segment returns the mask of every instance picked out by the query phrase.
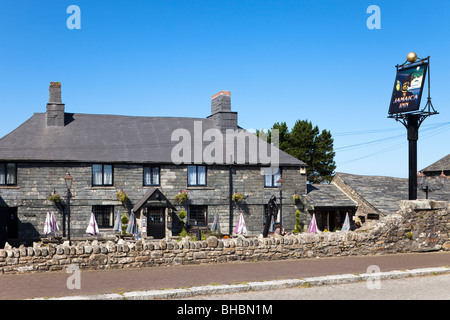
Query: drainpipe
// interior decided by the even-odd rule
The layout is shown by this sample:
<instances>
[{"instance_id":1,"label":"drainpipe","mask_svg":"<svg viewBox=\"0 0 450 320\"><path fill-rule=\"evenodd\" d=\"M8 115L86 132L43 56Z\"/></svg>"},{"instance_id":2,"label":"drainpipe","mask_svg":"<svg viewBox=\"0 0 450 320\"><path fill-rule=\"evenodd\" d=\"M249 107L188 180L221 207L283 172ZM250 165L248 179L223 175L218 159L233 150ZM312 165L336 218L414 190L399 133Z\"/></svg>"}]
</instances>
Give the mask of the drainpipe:
<instances>
[{"instance_id":1,"label":"drainpipe","mask_svg":"<svg viewBox=\"0 0 450 320\"><path fill-rule=\"evenodd\" d=\"M233 171L232 166L229 166L229 235L232 236L233 230L233 202L232 198L233 194Z\"/></svg>"}]
</instances>

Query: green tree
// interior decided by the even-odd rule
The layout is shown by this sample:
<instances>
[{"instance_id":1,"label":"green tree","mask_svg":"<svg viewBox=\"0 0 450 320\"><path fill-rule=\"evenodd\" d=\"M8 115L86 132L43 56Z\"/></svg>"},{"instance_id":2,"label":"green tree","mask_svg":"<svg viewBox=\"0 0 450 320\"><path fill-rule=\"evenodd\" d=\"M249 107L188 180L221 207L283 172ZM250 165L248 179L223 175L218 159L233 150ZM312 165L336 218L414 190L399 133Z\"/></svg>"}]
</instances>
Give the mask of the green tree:
<instances>
[{"instance_id":1,"label":"green tree","mask_svg":"<svg viewBox=\"0 0 450 320\"><path fill-rule=\"evenodd\" d=\"M304 162L308 165L307 170L307 178L310 183L327 183L331 181L336 167L334 160L335 153L333 150L333 145L334 141L330 132L326 130L320 131L318 126L313 126L311 122L306 120L297 120L290 132L285 122L274 124L272 129L279 129L279 148L287 153Z\"/></svg>"},{"instance_id":2,"label":"green tree","mask_svg":"<svg viewBox=\"0 0 450 320\"><path fill-rule=\"evenodd\" d=\"M271 132L270 130L268 140L269 144L271 141L271 134L273 129L277 129L279 133L279 148L284 151L285 150L289 148L289 143L290 145L289 138L289 130L287 125L286 122L284 122L278 123L278 122L273 125Z\"/></svg>"}]
</instances>

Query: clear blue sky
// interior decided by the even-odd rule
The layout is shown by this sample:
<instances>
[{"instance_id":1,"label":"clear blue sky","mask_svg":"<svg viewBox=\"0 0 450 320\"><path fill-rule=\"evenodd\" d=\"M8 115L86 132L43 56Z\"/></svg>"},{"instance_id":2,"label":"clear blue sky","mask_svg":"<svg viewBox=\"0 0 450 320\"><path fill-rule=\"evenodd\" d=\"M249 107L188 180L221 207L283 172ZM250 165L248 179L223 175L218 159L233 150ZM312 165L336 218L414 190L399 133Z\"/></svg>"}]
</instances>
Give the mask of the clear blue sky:
<instances>
[{"instance_id":1,"label":"clear blue sky","mask_svg":"<svg viewBox=\"0 0 450 320\"><path fill-rule=\"evenodd\" d=\"M62 96L67 112L151 116L206 117L210 112L210 96L222 90L230 90L232 97L232 110L238 112L240 126L249 129L270 128L276 122L286 122L291 129L296 120L308 120L321 129L330 130L335 140L337 171L358 174L408 177L408 152L405 127L387 116L395 75L395 65L403 63L408 52L415 51L421 57L431 56L432 105L441 113L425 120L420 132L418 147L418 168L423 168L450 153L448 93L446 78L450 73L450 22L450 0L405 2L372 0L315 1L267 0L132 0L126 1L64 0L0 0L0 137L13 130L36 112L45 112L50 81L62 82ZM366 25L368 6L375 4L381 8L381 30L369 30ZM68 18L67 7L73 4L81 8L81 30L69 30L65 24ZM426 102L426 92L421 105Z\"/></svg>"}]
</instances>

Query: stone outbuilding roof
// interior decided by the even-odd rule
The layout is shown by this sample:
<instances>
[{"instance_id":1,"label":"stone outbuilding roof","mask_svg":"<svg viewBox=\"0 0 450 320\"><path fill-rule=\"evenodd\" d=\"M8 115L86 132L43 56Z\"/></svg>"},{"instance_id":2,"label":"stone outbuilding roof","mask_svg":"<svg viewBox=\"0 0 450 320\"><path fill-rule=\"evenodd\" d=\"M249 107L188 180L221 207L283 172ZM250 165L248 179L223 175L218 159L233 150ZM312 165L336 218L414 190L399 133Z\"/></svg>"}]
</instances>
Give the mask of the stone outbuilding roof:
<instances>
[{"instance_id":1,"label":"stone outbuilding roof","mask_svg":"<svg viewBox=\"0 0 450 320\"><path fill-rule=\"evenodd\" d=\"M307 205L311 206L313 210L331 209L338 210L349 210L357 208L357 203L350 198L341 190L335 185L331 184L307 184L307 190L308 192L305 198Z\"/></svg>"},{"instance_id":2,"label":"stone outbuilding roof","mask_svg":"<svg viewBox=\"0 0 450 320\"><path fill-rule=\"evenodd\" d=\"M422 170L425 174L433 172L439 173L440 174L443 170L447 175L449 171L450 173L450 154L448 154L448 155L435 162Z\"/></svg>"},{"instance_id":3,"label":"stone outbuilding roof","mask_svg":"<svg viewBox=\"0 0 450 320\"><path fill-rule=\"evenodd\" d=\"M373 176L357 175L345 173L336 173L332 183L337 185L350 197L357 202L359 207L365 206L366 210L371 210L384 216L394 213L399 210L399 202L402 200L408 200L409 195L408 188L408 179L384 176ZM440 189L429 192L429 199L444 201L449 201L450 197L450 181ZM429 183L431 189L433 186L440 187L439 183L436 178L430 178ZM419 189L418 192L418 199L425 199L426 195L425 192Z\"/></svg>"},{"instance_id":4,"label":"stone outbuilding roof","mask_svg":"<svg viewBox=\"0 0 450 320\"><path fill-rule=\"evenodd\" d=\"M383 176L372 176L358 175L343 173L337 173L333 180L340 179L351 189L368 203L377 211L383 215L391 214L397 211L399 207L399 200L408 200L408 179Z\"/></svg>"}]
</instances>

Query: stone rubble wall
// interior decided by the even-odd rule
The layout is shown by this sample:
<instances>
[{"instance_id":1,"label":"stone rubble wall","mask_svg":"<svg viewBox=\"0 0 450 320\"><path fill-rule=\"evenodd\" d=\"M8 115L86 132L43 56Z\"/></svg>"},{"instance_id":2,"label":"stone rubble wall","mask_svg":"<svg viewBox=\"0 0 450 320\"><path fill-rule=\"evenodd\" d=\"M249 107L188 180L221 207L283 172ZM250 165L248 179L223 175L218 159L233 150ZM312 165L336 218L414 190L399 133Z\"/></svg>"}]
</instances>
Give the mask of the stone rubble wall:
<instances>
[{"instance_id":1,"label":"stone rubble wall","mask_svg":"<svg viewBox=\"0 0 450 320\"><path fill-rule=\"evenodd\" d=\"M371 227L364 227L355 231L289 235L264 238L256 237L249 238L241 236L225 239L209 237L204 241L190 241L187 237L180 241L152 240L124 241L124 240L101 242L97 240L80 242L75 244L48 244L36 243L31 247L12 248L8 245L0 251L0 274L32 272L63 271L70 265L77 265L81 270L96 269L134 268L239 261L257 261L359 255L370 255L437 251L441 250L450 251L450 203L424 200L402 202L397 213L384 218Z\"/></svg>"}]
</instances>

